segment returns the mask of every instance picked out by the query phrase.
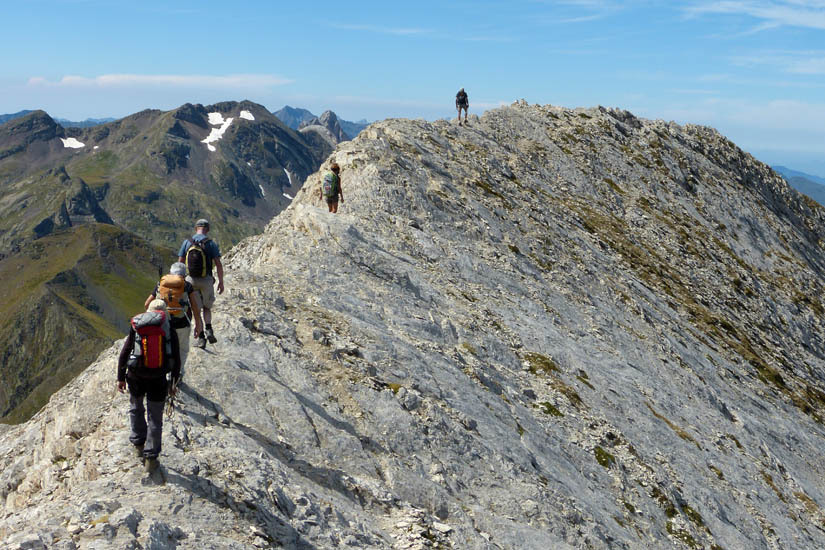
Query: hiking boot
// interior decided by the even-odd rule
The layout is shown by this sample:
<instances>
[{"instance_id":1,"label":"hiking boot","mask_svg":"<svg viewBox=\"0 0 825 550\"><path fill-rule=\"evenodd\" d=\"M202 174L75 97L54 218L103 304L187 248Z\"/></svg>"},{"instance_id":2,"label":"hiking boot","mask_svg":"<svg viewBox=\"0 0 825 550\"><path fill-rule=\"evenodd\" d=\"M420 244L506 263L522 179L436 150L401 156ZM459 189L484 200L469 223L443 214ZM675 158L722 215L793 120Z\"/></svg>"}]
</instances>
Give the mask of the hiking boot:
<instances>
[{"instance_id":1,"label":"hiking boot","mask_svg":"<svg viewBox=\"0 0 825 550\"><path fill-rule=\"evenodd\" d=\"M151 474L157 470L159 466L159 462L157 458L146 458L144 461L144 468L147 473Z\"/></svg>"},{"instance_id":2,"label":"hiking boot","mask_svg":"<svg viewBox=\"0 0 825 550\"><path fill-rule=\"evenodd\" d=\"M144 444L139 444L141 445L134 445L134 451L135 455L138 459L142 459L143 458L144 448Z\"/></svg>"},{"instance_id":3,"label":"hiking boot","mask_svg":"<svg viewBox=\"0 0 825 550\"><path fill-rule=\"evenodd\" d=\"M206 327L205 330L205 335L209 342L213 344L217 342L217 340L215 336L211 327Z\"/></svg>"},{"instance_id":4,"label":"hiking boot","mask_svg":"<svg viewBox=\"0 0 825 550\"><path fill-rule=\"evenodd\" d=\"M199 334L195 342L196 347L198 347L202 349L205 349L206 345L206 340L202 332L201 334Z\"/></svg>"}]
</instances>

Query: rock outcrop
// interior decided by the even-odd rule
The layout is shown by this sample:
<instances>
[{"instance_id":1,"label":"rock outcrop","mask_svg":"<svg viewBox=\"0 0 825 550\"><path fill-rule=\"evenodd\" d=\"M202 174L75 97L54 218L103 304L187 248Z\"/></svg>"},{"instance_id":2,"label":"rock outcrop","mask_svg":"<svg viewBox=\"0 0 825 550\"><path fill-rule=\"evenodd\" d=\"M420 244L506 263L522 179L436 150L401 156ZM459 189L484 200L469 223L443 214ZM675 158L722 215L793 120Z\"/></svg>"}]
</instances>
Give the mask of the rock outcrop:
<instances>
[{"instance_id":1,"label":"rock outcrop","mask_svg":"<svg viewBox=\"0 0 825 550\"><path fill-rule=\"evenodd\" d=\"M30 421L0 433L0 539L10 548L629 548L822 548L825 544L825 487L820 466L825 458L825 329L823 323L823 209L789 188L782 178L709 128L638 119L626 111L532 106L522 102L471 118L469 126L404 120L379 121L336 149L345 199L337 216L317 204L317 174L312 174L291 205L270 223L263 235L246 239L225 256L228 289L216 306L217 345L191 351L177 410L166 423L161 471L146 477L132 456L127 437L127 399L114 393L115 344Z\"/></svg>"},{"instance_id":2,"label":"rock outcrop","mask_svg":"<svg viewBox=\"0 0 825 550\"><path fill-rule=\"evenodd\" d=\"M327 110L319 117L315 117L300 124L299 130L303 131L308 130L312 130L320 132L331 140L331 144L334 146L341 142L351 139L342 129L340 122L334 112Z\"/></svg>"}]
</instances>

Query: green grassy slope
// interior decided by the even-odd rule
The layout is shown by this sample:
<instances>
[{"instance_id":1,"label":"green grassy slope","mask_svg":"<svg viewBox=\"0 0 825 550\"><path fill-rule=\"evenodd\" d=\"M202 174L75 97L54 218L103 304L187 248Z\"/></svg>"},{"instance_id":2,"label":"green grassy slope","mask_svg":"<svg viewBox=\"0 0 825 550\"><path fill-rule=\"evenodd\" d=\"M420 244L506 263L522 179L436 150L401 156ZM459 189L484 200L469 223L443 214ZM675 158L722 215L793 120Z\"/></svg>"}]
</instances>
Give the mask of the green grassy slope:
<instances>
[{"instance_id":1,"label":"green grassy slope","mask_svg":"<svg viewBox=\"0 0 825 550\"><path fill-rule=\"evenodd\" d=\"M51 394L91 362L100 350L125 334L128 317L142 309L143 302L156 283L157 267L170 261L173 252L154 247L114 226L102 224L88 224L61 231L28 244L18 253L0 261L0 277L7 283L0 288L0 362L5 366L0 372L0 419L6 423L25 420L43 405Z\"/></svg>"}]
</instances>

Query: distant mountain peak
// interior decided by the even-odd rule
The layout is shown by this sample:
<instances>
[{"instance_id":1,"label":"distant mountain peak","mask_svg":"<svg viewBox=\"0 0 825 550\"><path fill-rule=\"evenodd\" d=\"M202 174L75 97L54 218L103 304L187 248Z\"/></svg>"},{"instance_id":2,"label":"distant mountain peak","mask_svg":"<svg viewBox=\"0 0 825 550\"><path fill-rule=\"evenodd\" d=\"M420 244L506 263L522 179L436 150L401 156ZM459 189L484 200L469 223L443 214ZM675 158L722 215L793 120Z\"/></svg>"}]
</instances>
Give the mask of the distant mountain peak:
<instances>
[{"instance_id":1,"label":"distant mountain peak","mask_svg":"<svg viewBox=\"0 0 825 550\"><path fill-rule=\"evenodd\" d=\"M351 139L343 130L336 114L330 110L326 110L320 117L313 117L312 119L306 120L299 125L299 130L303 131L317 126L323 128L329 132L333 139L333 146L343 141L347 141Z\"/></svg>"}]
</instances>

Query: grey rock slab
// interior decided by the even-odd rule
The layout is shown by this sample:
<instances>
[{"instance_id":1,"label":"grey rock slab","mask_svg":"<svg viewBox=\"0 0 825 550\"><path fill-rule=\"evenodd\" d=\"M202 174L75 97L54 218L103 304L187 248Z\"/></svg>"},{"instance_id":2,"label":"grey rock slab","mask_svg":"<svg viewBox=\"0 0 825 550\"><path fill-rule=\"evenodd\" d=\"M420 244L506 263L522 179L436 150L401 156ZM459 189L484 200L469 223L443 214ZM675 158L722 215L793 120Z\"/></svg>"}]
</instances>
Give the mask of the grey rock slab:
<instances>
[{"instance_id":1,"label":"grey rock slab","mask_svg":"<svg viewBox=\"0 0 825 550\"><path fill-rule=\"evenodd\" d=\"M401 119L376 122L330 155L341 167L347 202L332 216L307 185L261 235L246 239L225 255L227 291L217 299L213 322L219 342L191 351L176 411L166 421L159 479L144 476L127 443L127 399L113 391L117 344L105 352L28 423L0 430L0 536L16 541L33 533L79 547L284 548L421 548L436 544L464 548L822 548L825 488L820 471L825 438L825 331L823 322L823 211L797 195L775 174L710 128L646 120L616 109L569 109L518 102L475 118L468 127Z\"/></svg>"}]
</instances>

